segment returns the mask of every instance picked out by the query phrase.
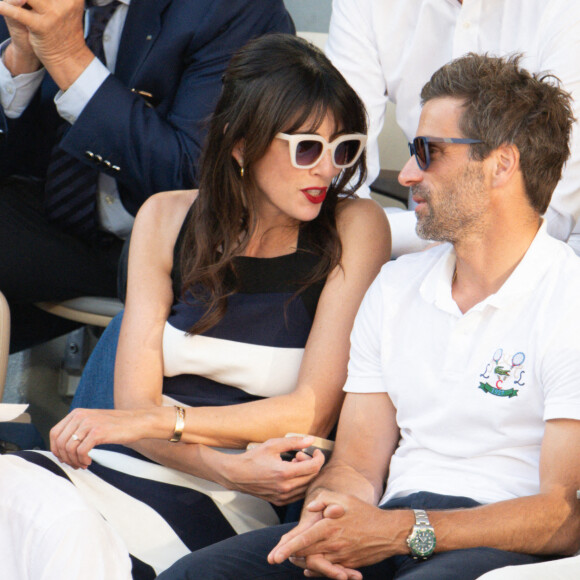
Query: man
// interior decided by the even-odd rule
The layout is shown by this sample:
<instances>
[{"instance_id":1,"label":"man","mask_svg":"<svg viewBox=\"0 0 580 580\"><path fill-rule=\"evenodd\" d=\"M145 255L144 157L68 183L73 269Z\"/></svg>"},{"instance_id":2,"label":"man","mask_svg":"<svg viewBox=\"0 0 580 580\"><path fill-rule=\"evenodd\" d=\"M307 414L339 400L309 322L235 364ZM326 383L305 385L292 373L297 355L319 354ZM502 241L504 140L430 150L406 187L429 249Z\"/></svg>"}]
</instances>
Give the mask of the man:
<instances>
[{"instance_id":1,"label":"man","mask_svg":"<svg viewBox=\"0 0 580 580\"><path fill-rule=\"evenodd\" d=\"M411 158L400 173L400 182L412 188L419 235L444 242L426 251L404 256L385 266L369 290L358 313L351 339L351 356L335 450L330 461L310 487L299 524L254 532L184 558L159 580L190 578L301 578L303 570L337 579L469 580L502 566L527 564L574 553L580 548L580 503L575 496L580 484L580 341L576 338L580 317L580 260L568 246L548 235L542 217L567 157L572 120L569 95L546 79L541 79L520 68L518 58L503 59L471 54L440 68L422 90L423 107Z\"/></svg>"},{"instance_id":2,"label":"man","mask_svg":"<svg viewBox=\"0 0 580 580\"><path fill-rule=\"evenodd\" d=\"M451 60L469 52L487 53L499 56L523 52L522 66L533 72L549 72L561 79L564 88L573 95L575 118L580 119L580 76L577 56L580 52L580 3L566 0L334 0L326 53L364 101L370 116L368 151L369 169L367 184L373 183L379 172L379 156L377 138L382 128L387 101L395 103L397 123L410 141L417 126L420 113L419 95L421 88L435 70ZM546 214L548 232L559 239L567 241L580 253L580 231L570 236L580 215L580 128L577 120L571 147L572 153ZM420 248L424 244L413 234L415 219L412 212L389 213L393 238L393 256Z\"/></svg>"},{"instance_id":3,"label":"man","mask_svg":"<svg viewBox=\"0 0 580 580\"><path fill-rule=\"evenodd\" d=\"M0 288L10 303L12 319L12 352L67 331L72 324L34 309L33 302L66 299L81 295L115 296L117 265L124 238L129 234L136 211L149 196L159 191L192 187L196 180L196 168L205 133L205 122L212 111L221 88L221 77L232 53L253 37L268 32L294 32L294 25L281 0L273 0L265 4L259 0L121 0L112 5L106 0L94 0L86 14L88 37L83 30L84 0L5 0L0 3L0 40L8 39L1 46L0 91ZM100 5L112 8L105 17Z\"/></svg>"}]
</instances>

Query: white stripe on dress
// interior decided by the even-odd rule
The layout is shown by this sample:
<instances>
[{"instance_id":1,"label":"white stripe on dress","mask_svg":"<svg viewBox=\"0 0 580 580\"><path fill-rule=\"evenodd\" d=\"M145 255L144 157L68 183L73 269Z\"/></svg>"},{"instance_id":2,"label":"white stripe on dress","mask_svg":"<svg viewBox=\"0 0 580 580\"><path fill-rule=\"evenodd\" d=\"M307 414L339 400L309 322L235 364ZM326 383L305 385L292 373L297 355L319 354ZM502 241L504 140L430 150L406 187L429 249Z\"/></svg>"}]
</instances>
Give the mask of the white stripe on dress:
<instances>
[{"instance_id":1,"label":"white stripe on dress","mask_svg":"<svg viewBox=\"0 0 580 580\"><path fill-rule=\"evenodd\" d=\"M188 373L202 376L223 384L239 388L252 395L264 397L276 396L292 392L296 387L302 357L304 352L304 348L284 348L244 343L199 335L188 335L182 330L177 329L166 322L163 338L164 375L169 377Z\"/></svg>"}]
</instances>

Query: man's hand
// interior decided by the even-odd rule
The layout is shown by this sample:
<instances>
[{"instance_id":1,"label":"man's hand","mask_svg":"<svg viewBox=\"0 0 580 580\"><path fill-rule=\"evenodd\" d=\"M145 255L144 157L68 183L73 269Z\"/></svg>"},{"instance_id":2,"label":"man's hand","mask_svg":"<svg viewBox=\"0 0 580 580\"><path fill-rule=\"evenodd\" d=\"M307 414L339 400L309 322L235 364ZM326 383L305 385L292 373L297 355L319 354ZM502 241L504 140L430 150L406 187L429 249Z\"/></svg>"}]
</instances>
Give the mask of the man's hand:
<instances>
[{"instance_id":1,"label":"man's hand","mask_svg":"<svg viewBox=\"0 0 580 580\"><path fill-rule=\"evenodd\" d=\"M13 76L34 72L42 67L42 64L37 57L30 42L28 28L15 19L6 16L5 19L10 35L11 41L4 54L4 64ZM27 0L3 0L4 5L19 7L23 6ZM0 3L0 14L3 7Z\"/></svg>"},{"instance_id":2,"label":"man's hand","mask_svg":"<svg viewBox=\"0 0 580 580\"><path fill-rule=\"evenodd\" d=\"M302 556L290 555L286 558L293 564L304 569L305 576L310 577L322 576L339 580L362 580L362 575L359 571L346 568L338 564L334 564L325 558L324 554L313 554L306 557ZM325 517L322 510L317 509L318 503L315 498L307 505L302 514L298 525L282 537L277 545L268 556L268 561L272 564L283 563L289 551L284 549L296 538L303 538L305 533L314 525ZM344 510L341 505L333 504L326 511L326 517L333 517L338 518L344 516ZM326 490L317 490L309 496L316 497ZM316 509L309 509L311 507Z\"/></svg>"},{"instance_id":3,"label":"man's hand","mask_svg":"<svg viewBox=\"0 0 580 580\"><path fill-rule=\"evenodd\" d=\"M284 536L268 556L268 561L273 564L280 563L289 558L298 565L314 572L345 580L360 577L353 574L354 569L381 561L393 555L406 552L406 539L413 525L413 516L411 510L384 511L353 496L324 490L306 506L299 525L293 530ZM338 563L339 567L329 566Z\"/></svg>"},{"instance_id":4,"label":"man's hand","mask_svg":"<svg viewBox=\"0 0 580 580\"><path fill-rule=\"evenodd\" d=\"M304 575L307 577L324 577L336 580L363 580L363 576L360 571L344 567L339 564L334 564L329 561L321 554L317 554L305 558L295 557L290 557L289 561L295 565L304 569Z\"/></svg>"},{"instance_id":5,"label":"man's hand","mask_svg":"<svg viewBox=\"0 0 580 580\"><path fill-rule=\"evenodd\" d=\"M85 43L83 26L84 0L28 0L24 9L24 0L5 0L0 3L0 14L7 19L14 45L8 46L5 63L13 75L37 70L41 62L60 88L65 91L80 75L92 60L94 56ZM35 56L35 62L31 57L30 48ZM34 67L30 70L22 70L27 67Z\"/></svg>"}]
</instances>

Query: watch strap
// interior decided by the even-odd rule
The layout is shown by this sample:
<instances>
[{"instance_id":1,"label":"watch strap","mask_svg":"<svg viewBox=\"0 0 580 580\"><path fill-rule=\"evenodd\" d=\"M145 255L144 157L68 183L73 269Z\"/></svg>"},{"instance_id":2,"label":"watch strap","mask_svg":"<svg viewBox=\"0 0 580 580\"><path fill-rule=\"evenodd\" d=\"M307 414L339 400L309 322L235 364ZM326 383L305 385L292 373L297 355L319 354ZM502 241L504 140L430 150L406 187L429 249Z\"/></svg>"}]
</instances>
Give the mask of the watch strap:
<instances>
[{"instance_id":1,"label":"watch strap","mask_svg":"<svg viewBox=\"0 0 580 580\"><path fill-rule=\"evenodd\" d=\"M428 516L425 510L419 509L413 509L413 511L415 515L415 521L417 526L431 526Z\"/></svg>"}]
</instances>

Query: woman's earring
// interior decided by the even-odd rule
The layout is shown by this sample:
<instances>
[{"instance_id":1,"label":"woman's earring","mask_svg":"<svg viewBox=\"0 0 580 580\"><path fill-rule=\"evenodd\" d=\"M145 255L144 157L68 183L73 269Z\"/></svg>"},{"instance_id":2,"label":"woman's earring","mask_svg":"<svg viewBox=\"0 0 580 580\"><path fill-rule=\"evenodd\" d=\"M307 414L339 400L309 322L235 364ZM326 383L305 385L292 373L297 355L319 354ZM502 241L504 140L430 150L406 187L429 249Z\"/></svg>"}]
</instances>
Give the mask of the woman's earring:
<instances>
[{"instance_id":1,"label":"woman's earring","mask_svg":"<svg viewBox=\"0 0 580 580\"><path fill-rule=\"evenodd\" d=\"M244 167L242 166L240 166L240 175L242 179L244 176Z\"/></svg>"}]
</instances>

